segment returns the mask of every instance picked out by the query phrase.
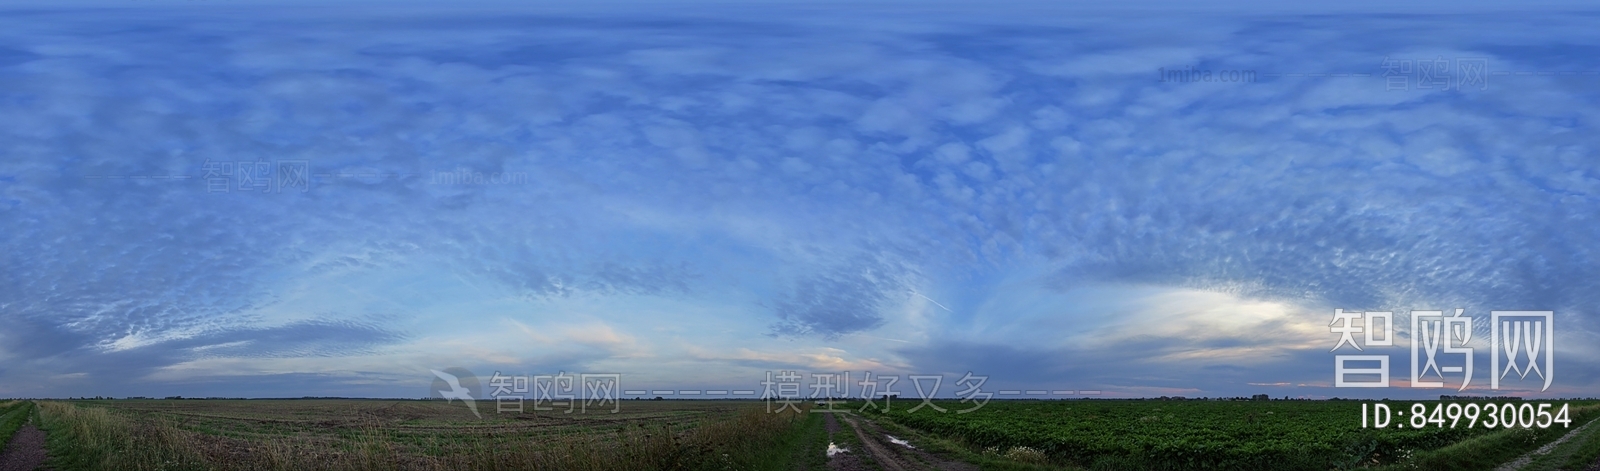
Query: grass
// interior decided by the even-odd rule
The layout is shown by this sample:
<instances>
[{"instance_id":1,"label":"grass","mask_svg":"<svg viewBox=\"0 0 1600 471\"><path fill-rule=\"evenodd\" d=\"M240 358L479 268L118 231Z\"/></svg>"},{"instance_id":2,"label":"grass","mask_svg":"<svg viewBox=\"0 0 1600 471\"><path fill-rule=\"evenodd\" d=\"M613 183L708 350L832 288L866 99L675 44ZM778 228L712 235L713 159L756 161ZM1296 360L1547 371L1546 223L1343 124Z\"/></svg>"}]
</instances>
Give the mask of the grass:
<instances>
[{"instance_id":1,"label":"grass","mask_svg":"<svg viewBox=\"0 0 1600 471\"><path fill-rule=\"evenodd\" d=\"M1595 464L1600 458L1600 425L1592 422L1590 426L1579 434L1534 460L1518 471L1582 471Z\"/></svg>"},{"instance_id":2,"label":"grass","mask_svg":"<svg viewBox=\"0 0 1600 471\"><path fill-rule=\"evenodd\" d=\"M826 442L816 445L818 433L826 440L818 413L767 414L761 403L722 401L665 401L623 405L623 413L574 413L488 414L480 421L462 406L433 401L307 401L120 401L42 402L41 416L49 435L50 466L62 470L124 469L155 470L221 469L442 470L548 469L557 470L792 470L795 463L815 462Z\"/></svg>"},{"instance_id":3,"label":"grass","mask_svg":"<svg viewBox=\"0 0 1600 471\"><path fill-rule=\"evenodd\" d=\"M1489 470L1516 459L1525 454L1562 437L1576 428L1600 416L1600 405L1591 405L1572 409L1572 427L1532 428L1519 428L1503 429L1470 438L1436 449L1417 452L1409 459L1384 468L1388 470L1416 469L1425 470Z\"/></svg>"},{"instance_id":4,"label":"grass","mask_svg":"<svg viewBox=\"0 0 1600 471\"><path fill-rule=\"evenodd\" d=\"M14 433L29 421L33 411L33 406L32 402L12 401L0 405L0 448L7 444Z\"/></svg>"},{"instance_id":5,"label":"grass","mask_svg":"<svg viewBox=\"0 0 1600 471\"><path fill-rule=\"evenodd\" d=\"M1600 461L1600 425L1586 431L1585 436L1573 443L1570 451L1558 467L1558 469L1573 471L1584 470Z\"/></svg>"},{"instance_id":6,"label":"grass","mask_svg":"<svg viewBox=\"0 0 1600 471\"><path fill-rule=\"evenodd\" d=\"M827 469L827 459L824 453L828 442L828 436L825 424L825 417L820 413L808 413L798 419L798 426L791 429L783 438L778 447L764 455L765 460L761 461L761 469L778 470L808 469ZM731 469L746 469L741 467L732 467Z\"/></svg>"},{"instance_id":7,"label":"grass","mask_svg":"<svg viewBox=\"0 0 1600 471\"><path fill-rule=\"evenodd\" d=\"M63 402L48 401L39 403L42 425L47 434L46 447L50 456L48 465L59 470L125 469L130 471L204 469L206 464L195 451L186 447L183 434L168 421L158 417L137 421L103 408L78 406Z\"/></svg>"}]
</instances>

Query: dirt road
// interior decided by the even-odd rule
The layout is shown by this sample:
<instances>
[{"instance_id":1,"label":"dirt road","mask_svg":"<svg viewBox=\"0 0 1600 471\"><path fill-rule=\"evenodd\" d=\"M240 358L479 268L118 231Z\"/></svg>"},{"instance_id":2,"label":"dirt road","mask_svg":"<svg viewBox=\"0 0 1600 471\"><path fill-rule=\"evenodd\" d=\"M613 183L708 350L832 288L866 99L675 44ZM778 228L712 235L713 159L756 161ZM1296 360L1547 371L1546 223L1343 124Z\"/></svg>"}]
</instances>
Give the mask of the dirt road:
<instances>
[{"instance_id":1,"label":"dirt road","mask_svg":"<svg viewBox=\"0 0 1600 471\"><path fill-rule=\"evenodd\" d=\"M828 460L829 469L833 471L868 471L873 469L860 454L861 450L850 449L845 452L839 453ZM841 421L836 418L837 413L826 413L826 427L830 443L837 443L841 440L835 434L846 433L841 425Z\"/></svg>"},{"instance_id":2,"label":"dirt road","mask_svg":"<svg viewBox=\"0 0 1600 471\"><path fill-rule=\"evenodd\" d=\"M852 450L852 452L860 452L885 471L923 471L927 470L950 471L977 471L978 467L973 464L946 459L925 451L890 442L887 434L870 420L849 414L838 414L837 420L849 426L862 446L863 450ZM830 413L830 423L836 419Z\"/></svg>"},{"instance_id":3,"label":"dirt road","mask_svg":"<svg viewBox=\"0 0 1600 471\"><path fill-rule=\"evenodd\" d=\"M1556 440L1522 456L1508 463L1499 466L1495 471L1515 471L1520 469L1528 464L1540 456L1548 453L1552 450L1570 439L1580 436L1582 432L1595 425L1596 421L1592 421L1578 428L1571 431ZM1594 468L1600 467L1600 463L1596 463L1596 466L1591 467L1590 471L1600 471Z\"/></svg>"},{"instance_id":4,"label":"dirt road","mask_svg":"<svg viewBox=\"0 0 1600 471\"><path fill-rule=\"evenodd\" d=\"M46 456L44 445L45 441L45 433L29 424L19 429L12 437L10 442L0 454L0 471L33 471L41 466Z\"/></svg>"}]
</instances>

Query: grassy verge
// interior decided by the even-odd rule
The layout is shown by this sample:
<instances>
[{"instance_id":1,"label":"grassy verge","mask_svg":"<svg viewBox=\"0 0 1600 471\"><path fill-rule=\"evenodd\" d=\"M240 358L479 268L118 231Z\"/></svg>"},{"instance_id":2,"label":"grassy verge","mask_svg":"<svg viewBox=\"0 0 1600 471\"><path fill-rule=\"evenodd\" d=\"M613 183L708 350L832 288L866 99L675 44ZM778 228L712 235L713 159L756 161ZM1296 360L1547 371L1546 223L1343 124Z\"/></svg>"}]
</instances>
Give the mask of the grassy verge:
<instances>
[{"instance_id":1,"label":"grassy verge","mask_svg":"<svg viewBox=\"0 0 1600 471\"><path fill-rule=\"evenodd\" d=\"M827 459L825 455L828 439L824 416L820 413L806 414L798 419L794 427L790 428L781 438L773 443L774 448L760 454L762 459L754 464L759 464L748 469L776 470L813 469L827 469ZM730 469L747 469L743 467L731 467Z\"/></svg>"},{"instance_id":2,"label":"grassy verge","mask_svg":"<svg viewBox=\"0 0 1600 471\"><path fill-rule=\"evenodd\" d=\"M1530 463L1520 471L1582 471L1595 464L1600 458L1600 424L1593 423L1579 435L1576 436Z\"/></svg>"},{"instance_id":3,"label":"grassy verge","mask_svg":"<svg viewBox=\"0 0 1600 471\"><path fill-rule=\"evenodd\" d=\"M67 403L49 401L39 403L41 427L47 432L46 448L50 456L46 465L61 471L110 469L139 470L194 470L207 469L199 454L186 447L181 432L169 423L158 419L135 421L102 408L77 406Z\"/></svg>"},{"instance_id":4,"label":"grassy verge","mask_svg":"<svg viewBox=\"0 0 1600 471\"><path fill-rule=\"evenodd\" d=\"M1600 405L1591 405L1572 409L1572 428L1558 427L1542 429L1510 428L1471 438L1440 448L1416 453L1409 459L1380 469L1385 470L1491 470L1562 437L1573 429L1600 417Z\"/></svg>"},{"instance_id":5,"label":"grassy verge","mask_svg":"<svg viewBox=\"0 0 1600 471\"><path fill-rule=\"evenodd\" d=\"M33 407L32 403L14 401L3 407L0 407L0 448L4 447L9 441L13 434L30 419Z\"/></svg>"}]
</instances>

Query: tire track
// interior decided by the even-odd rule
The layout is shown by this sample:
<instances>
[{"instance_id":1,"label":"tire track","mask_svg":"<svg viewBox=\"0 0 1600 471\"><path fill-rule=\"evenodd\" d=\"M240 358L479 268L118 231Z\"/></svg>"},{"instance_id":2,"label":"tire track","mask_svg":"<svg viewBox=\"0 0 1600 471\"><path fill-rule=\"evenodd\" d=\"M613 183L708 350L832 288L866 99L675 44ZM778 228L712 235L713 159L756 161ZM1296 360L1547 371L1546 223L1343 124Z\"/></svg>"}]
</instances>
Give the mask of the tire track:
<instances>
[{"instance_id":1,"label":"tire track","mask_svg":"<svg viewBox=\"0 0 1600 471\"><path fill-rule=\"evenodd\" d=\"M30 423L17 430L5 448L0 454L0 471L33 471L42 465L47 455L44 445L46 434Z\"/></svg>"},{"instance_id":2,"label":"tire track","mask_svg":"<svg viewBox=\"0 0 1600 471\"><path fill-rule=\"evenodd\" d=\"M865 463L863 457L856 454L856 450L853 450L837 454L829 459L828 463L830 471L868 471L873 469ZM834 413L825 413L825 422L830 444L836 443L835 433L840 432L842 428Z\"/></svg>"},{"instance_id":3,"label":"tire track","mask_svg":"<svg viewBox=\"0 0 1600 471\"><path fill-rule=\"evenodd\" d=\"M909 471L909 469L922 469L920 468L908 468L902 463L897 455L885 449L881 443L864 433L856 418L847 416L844 420L851 428L871 457L873 461L887 471Z\"/></svg>"},{"instance_id":4,"label":"tire track","mask_svg":"<svg viewBox=\"0 0 1600 471\"><path fill-rule=\"evenodd\" d=\"M1600 419L1590 420L1590 421L1582 426L1568 432L1558 439L1547 444L1512 461L1497 467L1494 471L1516 471L1527 465L1539 456L1546 454L1567 441L1578 436L1597 422L1600 422ZM1599 462L1596 466L1600 466Z\"/></svg>"},{"instance_id":5,"label":"tire track","mask_svg":"<svg viewBox=\"0 0 1600 471\"><path fill-rule=\"evenodd\" d=\"M978 471L978 467L972 464L944 459L925 451L887 442L887 435L869 420L846 414L842 420L851 427L873 461L886 471L923 471L927 470L948 471Z\"/></svg>"}]
</instances>

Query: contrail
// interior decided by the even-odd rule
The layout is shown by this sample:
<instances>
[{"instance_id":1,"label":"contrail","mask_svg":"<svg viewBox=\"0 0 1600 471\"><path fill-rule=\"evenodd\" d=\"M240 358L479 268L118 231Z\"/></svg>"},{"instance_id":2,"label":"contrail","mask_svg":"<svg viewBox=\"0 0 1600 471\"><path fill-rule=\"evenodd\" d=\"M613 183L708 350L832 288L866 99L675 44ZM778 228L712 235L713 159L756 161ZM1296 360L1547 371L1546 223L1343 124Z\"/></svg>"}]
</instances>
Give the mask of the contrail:
<instances>
[{"instance_id":1,"label":"contrail","mask_svg":"<svg viewBox=\"0 0 1600 471\"><path fill-rule=\"evenodd\" d=\"M954 311L946 307L934 300L918 293L912 289L911 294L921 297L946 310L953 313Z\"/></svg>"}]
</instances>

